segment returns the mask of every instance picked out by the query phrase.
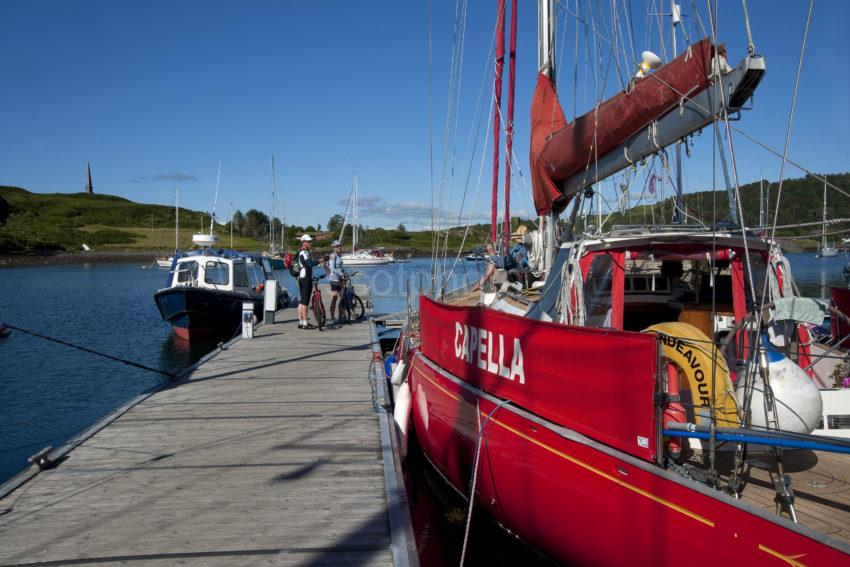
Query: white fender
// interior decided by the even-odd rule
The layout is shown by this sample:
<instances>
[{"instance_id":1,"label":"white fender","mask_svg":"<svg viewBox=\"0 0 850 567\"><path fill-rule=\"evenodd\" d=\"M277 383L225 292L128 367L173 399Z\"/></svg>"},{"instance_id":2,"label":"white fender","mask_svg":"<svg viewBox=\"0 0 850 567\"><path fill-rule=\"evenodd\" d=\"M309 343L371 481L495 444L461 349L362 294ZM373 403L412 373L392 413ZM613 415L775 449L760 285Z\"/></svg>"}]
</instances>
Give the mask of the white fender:
<instances>
[{"instance_id":1,"label":"white fender","mask_svg":"<svg viewBox=\"0 0 850 567\"><path fill-rule=\"evenodd\" d=\"M766 339L761 342L767 352L770 384L774 394L777 421L780 429L801 433L811 433L817 426L822 413L823 404L820 392L814 382L799 366L772 347ZM767 424L764 406L764 384L761 376L756 374L750 412L751 425L764 428ZM743 405L744 387L742 378L735 393L739 404Z\"/></svg>"},{"instance_id":2,"label":"white fender","mask_svg":"<svg viewBox=\"0 0 850 567\"><path fill-rule=\"evenodd\" d=\"M407 375L407 366L406 362L402 360L396 366L393 372L391 377L391 381L394 386L400 386L404 382Z\"/></svg>"},{"instance_id":3,"label":"white fender","mask_svg":"<svg viewBox=\"0 0 850 567\"><path fill-rule=\"evenodd\" d=\"M395 397L395 407L393 413L394 420L400 433L400 442L402 457L405 457L407 452L407 434L412 408L412 398L408 382L405 381L400 387Z\"/></svg>"}]
</instances>

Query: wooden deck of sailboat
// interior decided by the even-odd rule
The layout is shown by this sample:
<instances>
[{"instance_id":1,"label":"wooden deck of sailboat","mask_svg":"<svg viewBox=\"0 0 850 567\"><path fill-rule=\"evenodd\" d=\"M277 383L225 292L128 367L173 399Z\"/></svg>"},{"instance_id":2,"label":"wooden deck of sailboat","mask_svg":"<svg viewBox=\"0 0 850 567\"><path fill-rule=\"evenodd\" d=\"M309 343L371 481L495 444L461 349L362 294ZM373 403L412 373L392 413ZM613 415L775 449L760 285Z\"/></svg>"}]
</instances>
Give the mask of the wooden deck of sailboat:
<instances>
[{"instance_id":1,"label":"wooden deck of sailboat","mask_svg":"<svg viewBox=\"0 0 850 567\"><path fill-rule=\"evenodd\" d=\"M373 356L371 325L366 321L323 332L296 330L294 308L277 313L280 324L260 326L253 340L241 340L202 364L186 379L143 400L77 447L56 468L44 471L0 501L0 564L123 563L214 565L251 564L391 565L407 555L404 526L405 501L397 486L390 444L382 429L392 422L375 402L369 379Z\"/></svg>"},{"instance_id":2,"label":"wooden deck of sailboat","mask_svg":"<svg viewBox=\"0 0 850 567\"><path fill-rule=\"evenodd\" d=\"M783 457L784 471L792 477L792 488L796 497L795 508L798 522L833 538L850 543L850 455L804 450L787 450ZM776 511L775 492L768 471L752 468L749 481L742 495L742 500L772 513ZM733 452L718 452L718 469L724 481L728 478L733 456ZM765 452L749 456L772 466L775 462L774 458Z\"/></svg>"}]
</instances>

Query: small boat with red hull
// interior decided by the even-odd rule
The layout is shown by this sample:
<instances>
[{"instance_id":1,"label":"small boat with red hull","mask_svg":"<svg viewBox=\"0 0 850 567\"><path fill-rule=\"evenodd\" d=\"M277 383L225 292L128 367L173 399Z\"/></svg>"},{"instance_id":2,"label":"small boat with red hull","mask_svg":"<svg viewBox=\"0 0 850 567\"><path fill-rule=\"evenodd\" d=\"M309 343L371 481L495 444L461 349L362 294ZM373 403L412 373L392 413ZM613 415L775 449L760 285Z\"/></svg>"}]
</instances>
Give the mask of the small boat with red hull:
<instances>
[{"instance_id":1,"label":"small boat with red hull","mask_svg":"<svg viewBox=\"0 0 850 567\"><path fill-rule=\"evenodd\" d=\"M243 302L253 302L255 315L262 318L263 306L263 288L269 282L277 287L277 282L268 275L272 273L267 257L205 247L182 255L178 254L168 278L168 287L160 290L153 296L163 320L170 323L176 335L189 340L200 338L228 339L235 335L241 326ZM287 305L290 299L286 290L278 290L278 308Z\"/></svg>"},{"instance_id":2,"label":"small boat with red hull","mask_svg":"<svg viewBox=\"0 0 850 567\"><path fill-rule=\"evenodd\" d=\"M624 91L568 124L555 92L553 4L539 0L539 80L532 105L531 178L540 227L529 255L537 285L494 269L496 285L480 293L469 289L420 296L418 312L399 343L395 418L403 438L413 437L429 462L474 507L482 508L512 533L556 561L572 565L712 565L728 559L754 565L837 565L850 563L850 441L812 434L822 419L823 401L812 375L812 342L806 322L817 309L797 292L788 261L776 242L732 219L683 224L695 211L679 210L677 225L578 227L581 205L601 190L597 183L715 122L743 112L766 70L764 60L752 50L736 68L727 67L724 48L704 38L651 74L659 59L651 53ZM494 133L498 144L505 5L501 0L497 22ZM565 237L558 239L558 216L575 200ZM494 158L494 203L498 182L498 148ZM490 242L498 246L494 205ZM511 163L509 159L505 185L507 210ZM512 93L505 123L513 124Z\"/></svg>"}]
</instances>

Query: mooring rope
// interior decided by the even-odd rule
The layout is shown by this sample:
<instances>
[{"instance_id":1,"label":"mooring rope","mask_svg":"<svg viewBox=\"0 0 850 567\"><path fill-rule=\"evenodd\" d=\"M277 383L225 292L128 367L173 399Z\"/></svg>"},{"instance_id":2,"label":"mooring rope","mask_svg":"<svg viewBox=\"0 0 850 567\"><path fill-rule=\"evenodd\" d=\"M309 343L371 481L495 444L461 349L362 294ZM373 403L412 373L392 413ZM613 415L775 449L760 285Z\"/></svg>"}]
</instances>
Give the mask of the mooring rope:
<instances>
[{"instance_id":1,"label":"mooring rope","mask_svg":"<svg viewBox=\"0 0 850 567\"><path fill-rule=\"evenodd\" d=\"M176 378L181 372L170 371L166 371L156 368L124 358L104 353L96 350L59 339L38 333L34 331L13 325L7 324L0 324L0 332L4 329L10 329L52 342L115 361L144 370L162 375L171 378Z\"/></svg>"},{"instance_id":2,"label":"mooring rope","mask_svg":"<svg viewBox=\"0 0 850 567\"><path fill-rule=\"evenodd\" d=\"M469 503L460 562L460 566L463 567L465 560L475 496L475 490L477 482L478 467L480 452L480 448L486 426L493 415L506 404L511 403L509 399L504 399L489 412L479 430L476 442L469 499ZM479 404L476 402L476 409L480 419L480 413Z\"/></svg>"}]
</instances>

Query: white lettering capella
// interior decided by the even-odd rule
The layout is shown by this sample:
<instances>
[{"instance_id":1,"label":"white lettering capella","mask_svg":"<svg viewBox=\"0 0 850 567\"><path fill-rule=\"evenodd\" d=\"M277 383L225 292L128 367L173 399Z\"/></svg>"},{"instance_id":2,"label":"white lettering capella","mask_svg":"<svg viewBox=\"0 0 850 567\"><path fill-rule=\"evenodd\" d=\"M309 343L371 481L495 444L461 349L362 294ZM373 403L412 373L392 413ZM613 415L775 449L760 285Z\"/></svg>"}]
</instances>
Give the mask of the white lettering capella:
<instances>
[{"instance_id":1,"label":"white lettering capella","mask_svg":"<svg viewBox=\"0 0 850 567\"><path fill-rule=\"evenodd\" d=\"M506 357L505 336L501 334L481 328L466 325L456 322L455 329L454 349L456 357L489 373L521 384L525 384L524 362L520 339L515 337L512 340L512 350ZM505 366L504 361L510 359L510 366ZM508 337L509 343L512 338Z\"/></svg>"}]
</instances>

